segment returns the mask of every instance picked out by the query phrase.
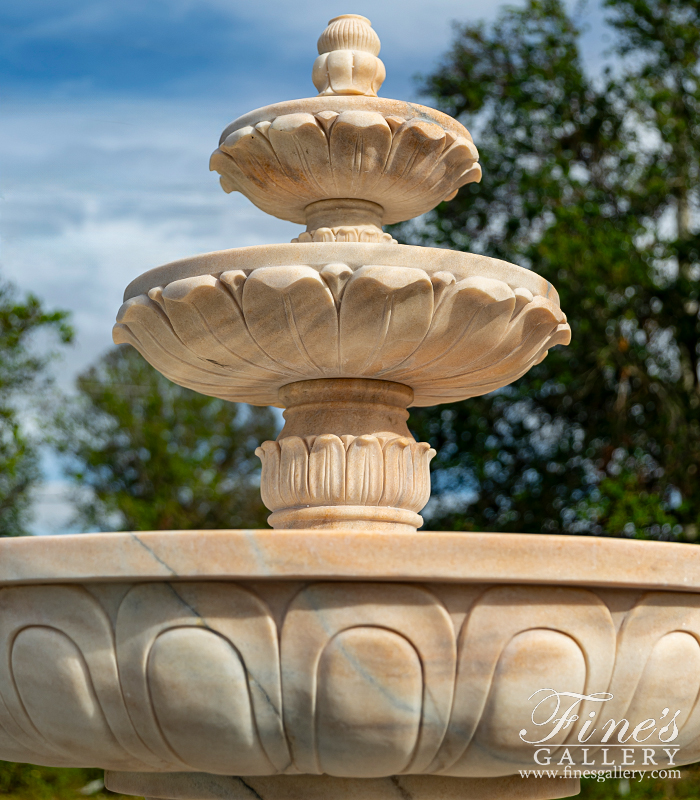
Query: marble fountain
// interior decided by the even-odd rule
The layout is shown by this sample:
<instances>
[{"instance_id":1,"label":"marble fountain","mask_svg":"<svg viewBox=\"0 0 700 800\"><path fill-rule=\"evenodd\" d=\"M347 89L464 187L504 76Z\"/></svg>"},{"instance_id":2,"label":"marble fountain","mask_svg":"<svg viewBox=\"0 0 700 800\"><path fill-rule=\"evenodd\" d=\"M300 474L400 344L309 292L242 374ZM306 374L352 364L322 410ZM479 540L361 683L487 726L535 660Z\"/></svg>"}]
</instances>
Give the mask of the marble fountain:
<instances>
[{"instance_id":1,"label":"marble fountain","mask_svg":"<svg viewBox=\"0 0 700 800\"><path fill-rule=\"evenodd\" d=\"M274 104L249 113L227 127L210 162L226 192L240 191L265 212L307 227L293 242L203 254L154 269L130 283L114 331L115 342L131 344L167 378L210 396L284 408L285 426L276 441L260 443L262 495L274 529L117 533L0 541L0 758L43 765L103 767L108 788L127 794L185 800L429 800L566 797L579 792L579 770L659 769L700 759L700 549L687 545L570 537L417 531L430 491L430 445L415 441L407 427L408 409L480 396L516 380L571 335L554 287L532 272L485 256L397 244L381 226L423 214L481 176L477 150L463 125L432 108L376 97L384 76L377 35L363 16L347 15L333 19L320 37L312 76L319 96ZM520 775L545 764L550 773Z\"/></svg>"}]
</instances>

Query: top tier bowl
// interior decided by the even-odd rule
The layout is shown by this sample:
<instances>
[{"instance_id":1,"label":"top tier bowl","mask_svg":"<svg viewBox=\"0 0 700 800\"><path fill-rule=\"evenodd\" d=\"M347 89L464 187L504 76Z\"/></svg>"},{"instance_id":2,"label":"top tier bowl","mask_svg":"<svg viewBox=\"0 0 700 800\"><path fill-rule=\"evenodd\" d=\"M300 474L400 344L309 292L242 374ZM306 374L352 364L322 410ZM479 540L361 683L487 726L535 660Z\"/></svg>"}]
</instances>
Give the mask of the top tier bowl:
<instances>
[{"instance_id":1,"label":"top tier bowl","mask_svg":"<svg viewBox=\"0 0 700 800\"><path fill-rule=\"evenodd\" d=\"M379 57L380 41L367 19L358 15L344 15L332 19L318 41L319 54L311 74L320 96L275 104L246 114L229 125L222 134L219 146L211 158L211 169L220 173L224 191L241 191L261 209L274 216L320 228L322 223L348 224L352 208L376 226L403 221L428 211L440 202L454 196L461 185L481 179L477 150L468 131L453 118L427 107L375 97L386 73ZM362 200L361 209L351 203L328 203L328 201Z\"/></svg>"},{"instance_id":2,"label":"top tier bowl","mask_svg":"<svg viewBox=\"0 0 700 800\"><path fill-rule=\"evenodd\" d=\"M222 186L226 192L240 191L266 213L294 222L306 224L311 205L329 199L360 199L374 203L384 225L409 219L431 210L439 203L454 196L460 187L481 177L477 150L468 131L453 118L424 106L385 99L350 96L324 96L280 103L253 111L230 124L223 132L219 147L211 157L211 169L220 173Z\"/></svg>"}]
</instances>

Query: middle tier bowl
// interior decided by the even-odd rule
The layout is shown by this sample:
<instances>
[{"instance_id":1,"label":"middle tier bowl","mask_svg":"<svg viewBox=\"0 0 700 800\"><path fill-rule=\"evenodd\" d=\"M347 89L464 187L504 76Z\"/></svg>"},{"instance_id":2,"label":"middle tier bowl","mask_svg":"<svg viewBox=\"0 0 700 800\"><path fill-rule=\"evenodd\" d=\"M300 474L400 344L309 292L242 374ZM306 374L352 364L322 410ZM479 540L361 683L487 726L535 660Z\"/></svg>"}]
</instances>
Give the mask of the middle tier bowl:
<instances>
[{"instance_id":1,"label":"middle tier bowl","mask_svg":"<svg viewBox=\"0 0 700 800\"><path fill-rule=\"evenodd\" d=\"M280 406L278 388L295 381L328 378L374 378L402 383L414 389L413 406L426 406L479 396L511 383L541 361L553 345L568 344L571 335L554 286L533 272L494 258L439 249L391 244L349 243L270 244L215 252L176 261L145 273L128 285L113 333L115 343L131 343L152 365L171 380L198 392L231 401Z\"/></svg>"}]
</instances>

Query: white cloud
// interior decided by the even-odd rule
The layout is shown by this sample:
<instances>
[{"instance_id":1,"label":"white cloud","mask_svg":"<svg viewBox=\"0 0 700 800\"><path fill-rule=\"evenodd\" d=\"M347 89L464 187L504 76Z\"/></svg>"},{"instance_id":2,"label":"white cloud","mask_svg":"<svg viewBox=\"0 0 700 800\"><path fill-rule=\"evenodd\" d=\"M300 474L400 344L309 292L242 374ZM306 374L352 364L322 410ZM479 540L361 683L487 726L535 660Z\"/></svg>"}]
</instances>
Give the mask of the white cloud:
<instances>
[{"instance_id":1,"label":"white cloud","mask_svg":"<svg viewBox=\"0 0 700 800\"><path fill-rule=\"evenodd\" d=\"M77 345L67 353L61 375L63 386L70 385L75 374L111 345L111 328L126 285L139 274L163 263L205 251L291 240L300 227L268 217L239 195L226 196L218 185L217 176L207 172L208 158L227 119L194 102L145 103L141 101L128 104L76 104L49 110L17 106L4 109L6 123L0 137L0 148L6 162L2 209L2 273L24 290L38 294L49 306L71 310L77 331Z\"/></svg>"}]
</instances>

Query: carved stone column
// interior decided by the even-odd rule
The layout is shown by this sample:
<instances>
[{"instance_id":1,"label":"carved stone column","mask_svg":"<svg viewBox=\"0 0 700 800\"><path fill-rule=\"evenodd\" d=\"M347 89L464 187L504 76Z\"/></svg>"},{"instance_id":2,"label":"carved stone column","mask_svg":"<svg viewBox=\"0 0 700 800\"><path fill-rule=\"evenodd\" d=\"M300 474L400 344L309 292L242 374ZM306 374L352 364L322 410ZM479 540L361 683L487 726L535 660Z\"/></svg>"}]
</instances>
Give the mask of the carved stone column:
<instances>
[{"instance_id":1,"label":"carved stone column","mask_svg":"<svg viewBox=\"0 0 700 800\"><path fill-rule=\"evenodd\" d=\"M430 493L429 463L435 453L428 443L417 443L407 428L408 406L413 400L413 390L402 384L383 380L342 378L299 381L282 387L279 391L280 404L285 406L285 425L277 440L265 442L256 451L263 463L261 485L263 502L273 512L268 521L274 528L343 528L414 532L424 522L418 513L427 503Z\"/></svg>"}]
</instances>

